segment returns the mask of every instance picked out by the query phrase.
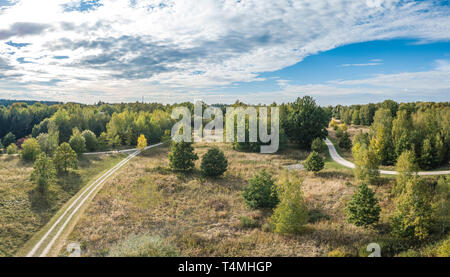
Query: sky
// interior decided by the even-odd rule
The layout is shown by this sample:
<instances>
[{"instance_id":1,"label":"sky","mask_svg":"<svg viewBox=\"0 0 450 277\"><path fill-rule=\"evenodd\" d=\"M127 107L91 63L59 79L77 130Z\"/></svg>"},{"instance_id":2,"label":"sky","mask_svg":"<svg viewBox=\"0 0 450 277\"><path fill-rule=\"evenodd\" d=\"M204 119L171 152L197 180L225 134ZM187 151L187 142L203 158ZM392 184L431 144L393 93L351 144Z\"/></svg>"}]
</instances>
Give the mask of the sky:
<instances>
[{"instance_id":1,"label":"sky","mask_svg":"<svg viewBox=\"0 0 450 277\"><path fill-rule=\"evenodd\" d=\"M86 103L139 101L168 103L202 100L208 103L232 103L238 100L249 103L287 102L306 95L313 96L320 105L361 104L392 99L398 101L450 101L450 1L366 0L184 0L38 0L0 0L0 98L12 99L49 100Z\"/></svg>"}]
</instances>

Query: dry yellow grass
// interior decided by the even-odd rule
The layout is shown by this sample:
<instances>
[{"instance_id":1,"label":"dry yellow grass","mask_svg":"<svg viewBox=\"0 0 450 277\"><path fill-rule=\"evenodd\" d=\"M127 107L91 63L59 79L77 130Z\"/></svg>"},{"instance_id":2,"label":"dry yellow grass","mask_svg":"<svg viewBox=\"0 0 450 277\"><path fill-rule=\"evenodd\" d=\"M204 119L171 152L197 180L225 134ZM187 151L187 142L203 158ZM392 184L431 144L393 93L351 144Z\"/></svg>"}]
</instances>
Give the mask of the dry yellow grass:
<instances>
[{"instance_id":1,"label":"dry yellow grass","mask_svg":"<svg viewBox=\"0 0 450 277\"><path fill-rule=\"evenodd\" d=\"M374 238L373 232L346 223L343 208L354 189L352 174L331 168L317 174L302 171L304 197L311 212L311 219L304 233L298 235L284 236L264 231L263 226L270 215L270 211L252 211L245 206L241 194L242 189L257 170L266 169L276 177L284 169L284 165L298 163L305 159L308 153L291 147L278 154L245 153L233 151L229 145L223 144L219 147L224 150L229 162L229 169L221 179L211 179L202 177L197 170L189 174L174 173L168 170L167 147L153 149L139 156L107 182L83 215L66 242L79 242L85 256L106 256L110 248L134 234L150 233L161 237L175 245L183 256L326 256L328 252L339 247L343 247L356 254L358 248ZM259 224L254 228L243 228L239 220L243 215L252 218ZM209 145L197 144L194 149L201 157L207 150ZM388 192L379 187L378 193L383 194ZM200 160L195 166L199 168ZM61 250L60 255L66 254Z\"/></svg>"}]
</instances>

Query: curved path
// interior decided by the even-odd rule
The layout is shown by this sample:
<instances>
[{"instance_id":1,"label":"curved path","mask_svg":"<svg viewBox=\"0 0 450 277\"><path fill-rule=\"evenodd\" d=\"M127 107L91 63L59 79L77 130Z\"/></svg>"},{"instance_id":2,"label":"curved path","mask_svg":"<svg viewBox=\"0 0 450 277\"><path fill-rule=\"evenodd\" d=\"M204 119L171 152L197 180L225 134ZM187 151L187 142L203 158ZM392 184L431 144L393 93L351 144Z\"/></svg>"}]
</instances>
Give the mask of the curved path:
<instances>
[{"instance_id":1,"label":"curved path","mask_svg":"<svg viewBox=\"0 0 450 277\"><path fill-rule=\"evenodd\" d=\"M86 202L87 200L95 195L102 184L112 175L134 157L141 153L141 151L137 149L129 149L121 152L127 152L132 151L132 153L96 180L85 188L72 202L68 207L63 210L60 216L48 227L48 231L43 235L26 256L31 257L36 256L43 257L47 256L55 242L59 239L61 235L74 216ZM145 148L145 150L162 145L164 143L158 143ZM113 152L117 154L117 151Z\"/></svg>"},{"instance_id":2,"label":"curved path","mask_svg":"<svg viewBox=\"0 0 450 277\"><path fill-rule=\"evenodd\" d=\"M346 167L351 168L355 168L355 164L342 158L338 153L332 142L327 138L326 137L325 142L329 150L330 155L333 160L339 164ZM450 170L443 170L441 171L422 171L418 172L418 175L445 175L450 174ZM399 173L396 171L384 170L380 170L380 173L383 174L395 175Z\"/></svg>"}]
</instances>

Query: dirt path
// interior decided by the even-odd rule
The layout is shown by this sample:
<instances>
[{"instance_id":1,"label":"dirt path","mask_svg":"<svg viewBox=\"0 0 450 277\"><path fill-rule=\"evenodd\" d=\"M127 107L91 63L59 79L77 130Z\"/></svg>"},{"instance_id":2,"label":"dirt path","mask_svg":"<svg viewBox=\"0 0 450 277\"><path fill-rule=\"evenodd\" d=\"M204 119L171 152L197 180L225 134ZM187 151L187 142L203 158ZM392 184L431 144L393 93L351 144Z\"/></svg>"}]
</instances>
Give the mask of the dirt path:
<instances>
[{"instance_id":1,"label":"dirt path","mask_svg":"<svg viewBox=\"0 0 450 277\"><path fill-rule=\"evenodd\" d=\"M47 256L57 240L60 239L61 235L71 221L84 205L88 203L87 200L93 197L104 182L111 176L121 168L129 161L140 153L142 151L135 149L122 151L132 151L132 153L92 183L82 190L82 192L69 201L72 203L67 207L62 208L65 209L58 212L58 219L50 221L48 225L44 227L44 230L48 230L38 240L34 245L34 247L28 252L27 257L43 257ZM162 143L157 144L146 147L145 150L162 145Z\"/></svg>"}]
</instances>

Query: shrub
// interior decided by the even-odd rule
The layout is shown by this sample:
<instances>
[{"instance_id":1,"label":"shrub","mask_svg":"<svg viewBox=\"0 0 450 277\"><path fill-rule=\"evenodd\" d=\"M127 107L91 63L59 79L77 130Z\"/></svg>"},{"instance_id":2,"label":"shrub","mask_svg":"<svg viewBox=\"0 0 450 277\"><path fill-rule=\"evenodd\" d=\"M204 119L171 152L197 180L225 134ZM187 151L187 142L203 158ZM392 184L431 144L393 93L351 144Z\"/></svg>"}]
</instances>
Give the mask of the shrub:
<instances>
[{"instance_id":1,"label":"shrub","mask_svg":"<svg viewBox=\"0 0 450 277\"><path fill-rule=\"evenodd\" d=\"M169 158L169 164L171 169L177 171L188 171L193 169L195 165L194 161L198 159L197 154L193 152L192 143L188 142L180 141L182 142L178 142L172 141L171 151L168 156Z\"/></svg>"},{"instance_id":2,"label":"shrub","mask_svg":"<svg viewBox=\"0 0 450 277\"><path fill-rule=\"evenodd\" d=\"M32 138L25 140L23 144L22 145L22 149L20 153L21 158L24 160L30 161L34 161L37 157L38 155L41 151L40 147L36 139Z\"/></svg>"},{"instance_id":3,"label":"shrub","mask_svg":"<svg viewBox=\"0 0 450 277\"><path fill-rule=\"evenodd\" d=\"M289 178L289 173L284 172L281 179L277 184L277 191L280 201L275 210L274 213L270 219L270 223L274 225L274 232L282 234L293 234L301 232L308 221L308 211L304 202L301 187L301 181L297 178Z\"/></svg>"},{"instance_id":4,"label":"shrub","mask_svg":"<svg viewBox=\"0 0 450 277\"><path fill-rule=\"evenodd\" d=\"M330 257L350 257L354 256L343 248L337 248L337 249L330 251L327 256Z\"/></svg>"},{"instance_id":5,"label":"shrub","mask_svg":"<svg viewBox=\"0 0 450 277\"><path fill-rule=\"evenodd\" d=\"M326 146L323 140L319 138L315 138L312 143L311 148L312 151L317 151L315 152L321 153L325 152L327 147Z\"/></svg>"},{"instance_id":6,"label":"shrub","mask_svg":"<svg viewBox=\"0 0 450 277\"><path fill-rule=\"evenodd\" d=\"M6 150L7 154L10 155L17 154L18 150L17 146L13 143L9 145Z\"/></svg>"},{"instance_id":7,"label":"shrub","mask_svg":"<svg viewBox=\"0 0 450 277\"><path fill-rule=\"evenodd\" d=\"M92 131L88 130L84 130L81 134L85 140L85 145L87 150L91 152L92 152L98 149L98 141L96 136Z\"/></svg>"},{"instance_id":8,"label":"shrub","mask_svg":"<svg viewBox=\"0 0 450 277\"><path fill-rule=\"evenodd\" d=\"M307 158L304 165L307 170L310 171L317 172L323 169L324 167L324 161L320 154L314 151L307 157Z\"/></svg>"},{"instance_id":9,"label":"shrub","mask_svg":"<svg viewBox=\"0 0 450 277\"><path fill-rule=\"evenodd\" d=\"M450 257L450 235L448 238L444 240L440 246L438 247L437 252L437 256L440 257Z\"/></svg>"},{"instance_id":10,"label":"shrub","mask_svg":"<svg viewBox=\"0 0 450 277\"><path fill-rule=\"evenodd\" d=\"M258 171L249 181L249 185L244 188L243 195L246 205L252 209L267 208L273 208L277 205L279 201L275 189L274 181L271 176L266 170Z\"/></svg>"},{"instance_id":11,"label":"shrub","mask_svg":"<svg viewBox=\"0 0 450 277\"><path fill-rule=\"evenodd\" d=\"M81 134L78 129L75 128L73 131L73 135L70 138L69 143L71 147L77 154L78 155L80 155L86 151L86 141L84 137Z\"/></svg>"},{"instance_id":12,"label":"shrub","mask_svg":"<svg viewBox=\"0 0 450 277\"><path fill-rule=\"evenodd\" d=\"M349 223L353 223L357 226L362 226L367 227L377 223L379 219L379 215L381 210L379 206L378 201L375 197L374 192L364 183L359 185L358 190L354 194L351 199L348 203L346 207L347 218Z\"/></svg>"},{"instance_id":13,"label":"shrub","mask_svg":"<svg viewBox=\"0 0 450 277\"><path fill-rule=\"evenodd\" d=\"M243 229L244 228L250 229L259 227L261 225L255 219L245 216L240 216L242 217L239 217L240 225Z\"/></svg>"},{"instance_id":14,"label":"shrub","mask_svg":"<svg viewBox=\"0 0 450 277\"><path fill-rule=\"evenodd\" d=\"M48 187L56 180L56 172L51 158L47 157L46 153L40 153L36 159L33 166L34 169L31 175L31 179L34 183L38 185L38 188L41 193L44 194L48 191Z\"/></svg>"},{"instance_id":15,"label":"shrub","mask_svg":"<svg viewBox=\"0 0 450 277\"><path fill-rule=\"evenodd\" d=\"M72 149L68 143L62 143L57 149L55 154L54 157L54 161L56 168L59 174L60 173L67 172L68 168L72 168L76 169L77 167L77 156L74 150L72 150Z\"/></svg>"},{"instance_id":16,"label":"shrub","mask_svg":"<svg viewBox=\"0 0 450 277\"><path fill-rule=\"evenodd\" d=\"M171 244L162 238L158 236L154 236L147 234L140 235L132 235L127 239L119 243L110 249L108 256L113 257L171 257L178 256L179 252L174 245Z\"/></svg>"},{"instance_id":17,"label":"shrub","mask_svg":"<svg viewBox=\"0 0 450 277\"><path fill-rule=\"evenodd\" d=\"M145 136L146 135L141 134L138 138L137 143L137 148L141 150L144 150L147 146L147 140Z\"/></svg>"},{"instance_id":18,"label":"shrub","mask_svg":"<svg viewBox=\"0 0 450 277\"><path fill-rule=\"evenodd\" d=\"M206 176L211 176L213 177L220 176L226 171L228 166L228 162L227 159L222 151L216 147L212 147L214 148L209 149L207 153L202 157L201 168L202 173Z\"/></svg>"}]
</instances>

